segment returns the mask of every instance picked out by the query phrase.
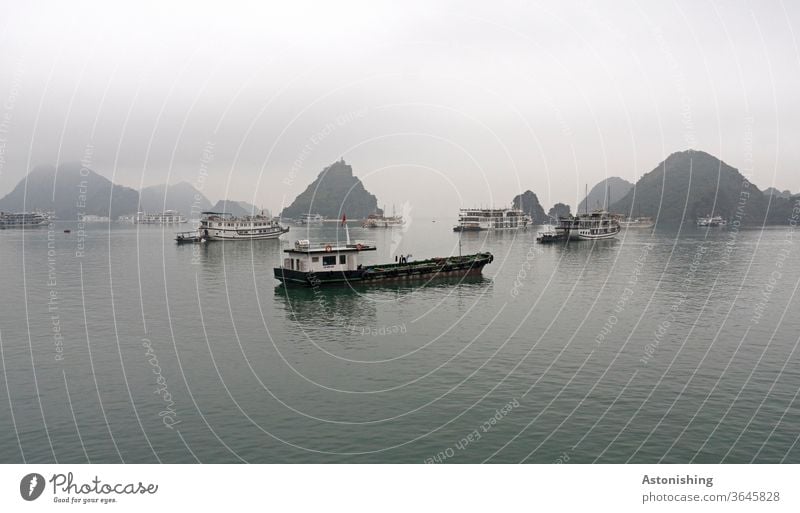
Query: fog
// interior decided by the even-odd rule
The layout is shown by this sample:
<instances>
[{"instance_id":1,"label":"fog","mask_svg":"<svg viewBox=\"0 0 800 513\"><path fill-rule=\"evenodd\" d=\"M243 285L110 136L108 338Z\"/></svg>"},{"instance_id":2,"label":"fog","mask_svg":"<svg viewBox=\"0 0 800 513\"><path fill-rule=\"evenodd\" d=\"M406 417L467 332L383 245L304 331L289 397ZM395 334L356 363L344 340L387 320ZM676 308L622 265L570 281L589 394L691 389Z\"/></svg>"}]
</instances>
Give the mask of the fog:
<instances>
[{"instance_id":1,"label":"fog","mask_svg":"<svg viewBox=\"0 0 800 513\"><path fill-rule=\"evenodd\" d=\"M611 175L634 181L673 152L691 148L706 150L739 169L758 186L800 191L800 101L800 52L795 32L800 26L800 4L789 2L561 2L364 2L173 2L47 2L6 4L0 27L0 148L0 196L8 192L33 166L80 160L91 152L90 167L113 181L133 187L189 181L214 201L224 197L251 202L275 210L288 203L328 164L343 157L383 205L410 203L416 216L454 216L458 206L509 204L514 195L531 188L547 208L559 200L575 206L585 188Z\"/></svg>"}]
</instances>

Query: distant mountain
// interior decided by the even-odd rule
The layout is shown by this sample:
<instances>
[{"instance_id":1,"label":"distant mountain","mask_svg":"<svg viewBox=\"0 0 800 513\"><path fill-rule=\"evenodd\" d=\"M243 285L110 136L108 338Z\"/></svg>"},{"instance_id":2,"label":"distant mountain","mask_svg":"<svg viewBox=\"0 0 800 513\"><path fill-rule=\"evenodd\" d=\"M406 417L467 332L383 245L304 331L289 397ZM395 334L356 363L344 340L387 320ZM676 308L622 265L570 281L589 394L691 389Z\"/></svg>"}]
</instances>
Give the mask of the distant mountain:
<instances>
[{"instance_id":1,"label":"distant mountain","mask_svg":"<svg viewBox=\"0 0 800 513\"><path fill-rule=\"evenodd\" d=\"M570 206L563 203L556 203L548 212L547 214L551 222L555 222L561 217L569 217L571 213L571 209Z\"/></svg>"},{"instance_id":2,"label":"distant mountain","mask_svg":"<svg viewBox=\"0 0 800 513\"><path fill-rule=\"evenodd\" d=\"M515 196L512 203L515 208L520 208L526 213L531 215L535 224L541 224L546 222L547 217L535 193L527 189L523 194Z\"/></svg>"},{"instance_id":3,"label":"distant mountain","mask_svg":"<svg viewBox=\"0 0 800 513\"><path fill-rule=\"evenodd\" d=\"M607 209L609 205L628 194L632 188L633 184L619 177L610 177L595 185L589 192L586 198L581 201L577 208L577 212L587 212L586 205L588 200L588 211L600 209ZM607 196L610 195L610 202Z\"/></svg>"},{"instance_id":4,"label":"distant mountain","mask_svg":"<svg viewBox=\"0 0 800 513\"><path fill-rule=\"evenodd\" d=\"M147 212L161 212L165 210L177 210L189 218L199 218L200 212L207 211L211 208L211 202L198 190L186 181L177 184L168 186L164 184L145 188L140 191L140 210Z\"/></svg>"},{"instance_id":5,"label":"distant mountain","mask_svg":"<svg viewBox=\"0 0 800 513\"><path fill-rule=\"evenodd\" d=\"M370 214L380 212L377 206L377 198L366 190L360 180L354 176L351 166L340 160L322 170L314 181L296 198L292 204L283 210L280 217L297 218L304 214L318 214L328 218L340 218L343 214L352 219L365 218Z\"/></svg>"},{"instance_id":6,"label":"distant mountain","mask_svg":"<svg viewBox=\"0 0 800 513\"><path fill-rule=\"evenodd\" d=\"M778 189L773 187L769 187L762 192L767 196L771 195L776 198L788 199L792 197L792 194L790 190L779 191Z\"/></svg>"},{"instance_id":7,"label":"distant mountain","mask_svg":"<svg viewBox=\"0 0 800 513\"><path fill-rule=\"evenodd\" d=\"M219 200L214 206L210 208L211 211L216 212L224 212L239 216L252 215L261 213L261 209L249 203L243 201L223 200ZM265 210L265 214L269 215L269 212Z\"/></svg>"},{"instance_id":8,"label":"distant mountain","mask_svg":"<svg viewBox=\"0 0 800 513\"><path fill-rule=\"evenodd\" d=\"M80 215L106 216L114 219L119 216L135 213L138 209L139 195L136 190L115 184L102 176L78 163L65 163L56 168L52 166L38 166L19 182L13 190L0 200L0 210L5 211L42 210L53 211L59 220L77 220Z\"/></svg>"},{"instance_id":9,"label":"distant mountain","mask_svg":"<svg viewBox=\"0 0 800 513\"><path fill-rule=\"evenodd\" d=\"M742 224L773 224L786 223L791 214L792 200L788 198L773 198L770 204L768 195L764 195L755 185L749 183L739 171L709 154L701 151L689 150L674 153L652 171L644 175L630 192L612 205L612 210L619 213L658 218L658 223L670 225L696 221L697 217L713 214L731 220L737 220Z\"/></svg>"}]
</instances>

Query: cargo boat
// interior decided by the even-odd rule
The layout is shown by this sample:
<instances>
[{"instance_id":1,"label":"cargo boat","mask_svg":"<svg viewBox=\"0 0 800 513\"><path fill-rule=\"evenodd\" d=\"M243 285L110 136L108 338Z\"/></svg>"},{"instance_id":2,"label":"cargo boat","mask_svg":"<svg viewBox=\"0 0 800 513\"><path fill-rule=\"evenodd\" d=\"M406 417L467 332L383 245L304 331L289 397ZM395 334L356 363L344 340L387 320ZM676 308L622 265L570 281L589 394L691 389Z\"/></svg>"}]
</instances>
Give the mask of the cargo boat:
<instances>
[{"instance_id":1,"label":"cargo boat","mask_svg":"<svg viewBox=\"0 0 800 513\"><path fill-rule=\"evenodd\" d=\"M284 250L286 256L281 267L274 268L274 277L285 285L297 285L311 287L328 284L348 283L376 284L381 283L472 276L481 274L483 267L493 261L493 255L489 253L480 253L469 255L434 258L410 262L407 257L400 257L396 263L373 265L363 265L360 261L361 253L377 250L373 243L364 241L342 244L325 243L313 244L307 240L297 240L293 247Z\"/></svg>"}]
</instances>

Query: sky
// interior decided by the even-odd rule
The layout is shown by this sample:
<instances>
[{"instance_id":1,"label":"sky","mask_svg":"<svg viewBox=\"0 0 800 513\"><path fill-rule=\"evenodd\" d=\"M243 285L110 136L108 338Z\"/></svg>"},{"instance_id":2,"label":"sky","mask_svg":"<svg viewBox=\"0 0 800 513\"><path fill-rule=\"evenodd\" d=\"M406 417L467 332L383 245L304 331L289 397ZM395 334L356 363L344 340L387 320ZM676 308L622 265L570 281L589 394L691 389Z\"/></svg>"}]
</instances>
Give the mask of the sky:
<instances>
[{"instance_id":1,"label":"sky","mask_svg":"<svg viewBox=\"0 0 800 513\"><path fill-rule=\"evenodd\" d=\"M5 5L0 32L0 196L8 192L35 166L79 161L117 183L133 187L189 181L213 201L224 198L247 201L276 211L305 189L324 167L343 157L382 205L407 205L418 216L455 216L460 206L507 206L515 195L530 188L546 208L558 201L576 205L585 189L612 175L634 182L674 152L692 148L707 151L735 167L758 186L800 191L800 3L783 1L468 1L206 2L16 2Z\"/></svg>"}]
</instances>

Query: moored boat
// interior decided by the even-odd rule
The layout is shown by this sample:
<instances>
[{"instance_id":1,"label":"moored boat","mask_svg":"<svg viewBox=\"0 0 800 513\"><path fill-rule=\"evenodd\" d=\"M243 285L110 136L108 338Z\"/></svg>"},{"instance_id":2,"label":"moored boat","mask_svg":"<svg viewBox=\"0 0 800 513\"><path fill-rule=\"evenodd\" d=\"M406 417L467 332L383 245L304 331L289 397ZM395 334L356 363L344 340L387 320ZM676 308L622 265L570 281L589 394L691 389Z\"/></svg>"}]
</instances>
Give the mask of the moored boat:
<instances>
[{"instance_id":1,"label":"moored boat","mask_svg":"<svg viewBox=\"0 0 800 513\"><path fill-rule=\"evenodd\" d=\"M596 240L614 238L621 230L618 216L609 213L603 210L598 210L591 213L578 214L574 216L559 218L559 223L556 230L564 240Z\"/></svg>"},{"instance_id":2,"label":"moored boat","mask_svg":"<svg viewBox=\"0 0 800 513\"><path fill-rule=\"evenodd\" d=\"M200 234L198 230L192 231L180 232L176 233L175 241L179 244L196 243L207 242Z\"/></svg>"},{"instance_id":3,"label":"moored boat","mask_svg":"<svg viewBox=\"0 0 800 513\"><path fill-rule=\"evenodd\" d=\"M297 240L293 247L285 250L286 256L281 267L274 268L274 277L285 285L315 286L340 283L354 283L373 284L414 280L428 280L436 278L460 277L480 274L484 266L493 261L493 255L489 253L479 253L470 255L433 258L417 261L409 261L406 257L402 257L395 263L372 265L364 265L361 261L362 253L377 250L373 243L365 241L358 241L354 243L338 244L331 243L313 244L307 240Z\"/></svg>"},{"instance_id":4,"label":"moored boat","mask_svg":"<svg viewBox=\"0 0 800 513\"><path fill-rule=\"evenodd\" d=\"M166 224L182 224L187 222L187 218L179 212L174 210L166 210L159 213L154 213L138 212L134 218L133 216L133 222L136 224L157 224L161 225Z\"/></svg>"},{"instance_id":5,"label":"moored boat","mask_svg":"<svg viewBox=\"0 0 800 513\"><path fill-rule=\"evenodd\" d=\"M307 213L302 215L298 220L298 224L305 225L319 224L323 223L324 219L322 215L318 214L313 214Z\"/></svg>"},{"instance_id":6,"label":"moored boat","mask_svg":"<svg viewBox=\"0 0 800 513\"><path fill-rule=\"evenodd\" d=\"M202 212L197 236L208 241L223 240L250 240L273 239L289 231L289 227L284 227L272 218L265 215L257 215L237 217L229 213Z\"/></svg>"},{"instance_id":7,"label":"moored boat","mask_svg":"<svg viewBox=\"0 0 800 513\"><path fill-rule=\"evenodd\" d=\"M515 208L488 209L478 208L467 208L465 209L460 209L458 223L452 230L456 232L474 231L495 230L511 230L524 229L533 223L533 219L521 209Z\"/></svg>"},{"instance_id":8,"label":"moored boat","mask_svg":"<svg viewBox=\"0 0 800 513\"><path fill-rule=\"evenodd\" d=\"M697 226L702 227L721 227L727 225L727 221L720 216L713 216L709 215L705 217L698 218L697 222Z\"/></svg>"},{"instance_id":9,"label":"moored boat","mask_svg":"<svg viewBox=\"0 0 800 513\"><path fill-rule=\"evenodd\" d=\"M654 220L650 217L637 217L633 218L627 218L619 221L621 228L635 228L637 229L652 228L655 224Z\"/></svg>"},{"instance_id":10,"label":"moored boat","mask_svg":"<svg viewBox=\"0 0 800 513\"><path fill-rule=\"evenodd\" d=\"M566 240L563 235L563 234L556 231L551 227L547 230L538 233L538 236L536 237L536 241L543 244L562 242Z\"/></svg>"},{"instance_id":11,"label":"moored boat","mask_svg":"<svg viewBox=\"0 0 800 513\"><path fill-rule=\"evenodd\" d=\"M397 215L393 212L393 216L384 216L383 213L378 214L378 213L371 214L366 218L362 224L362 227L367 228L389 228L402 227L406 224L403 216Z\"/></svg>"},{"instance_id":12,"label":"moored boat","mask_svg":"<svg viewBox=\"0 0 800 513\"><path fill-rule=\"evenodd\" d=\"M49 223L50 219L49 215L38 212L18 212L14 213L6 212L0 212L0 228L31 227L41 226Z\"/></svg>"}]
</instances>

